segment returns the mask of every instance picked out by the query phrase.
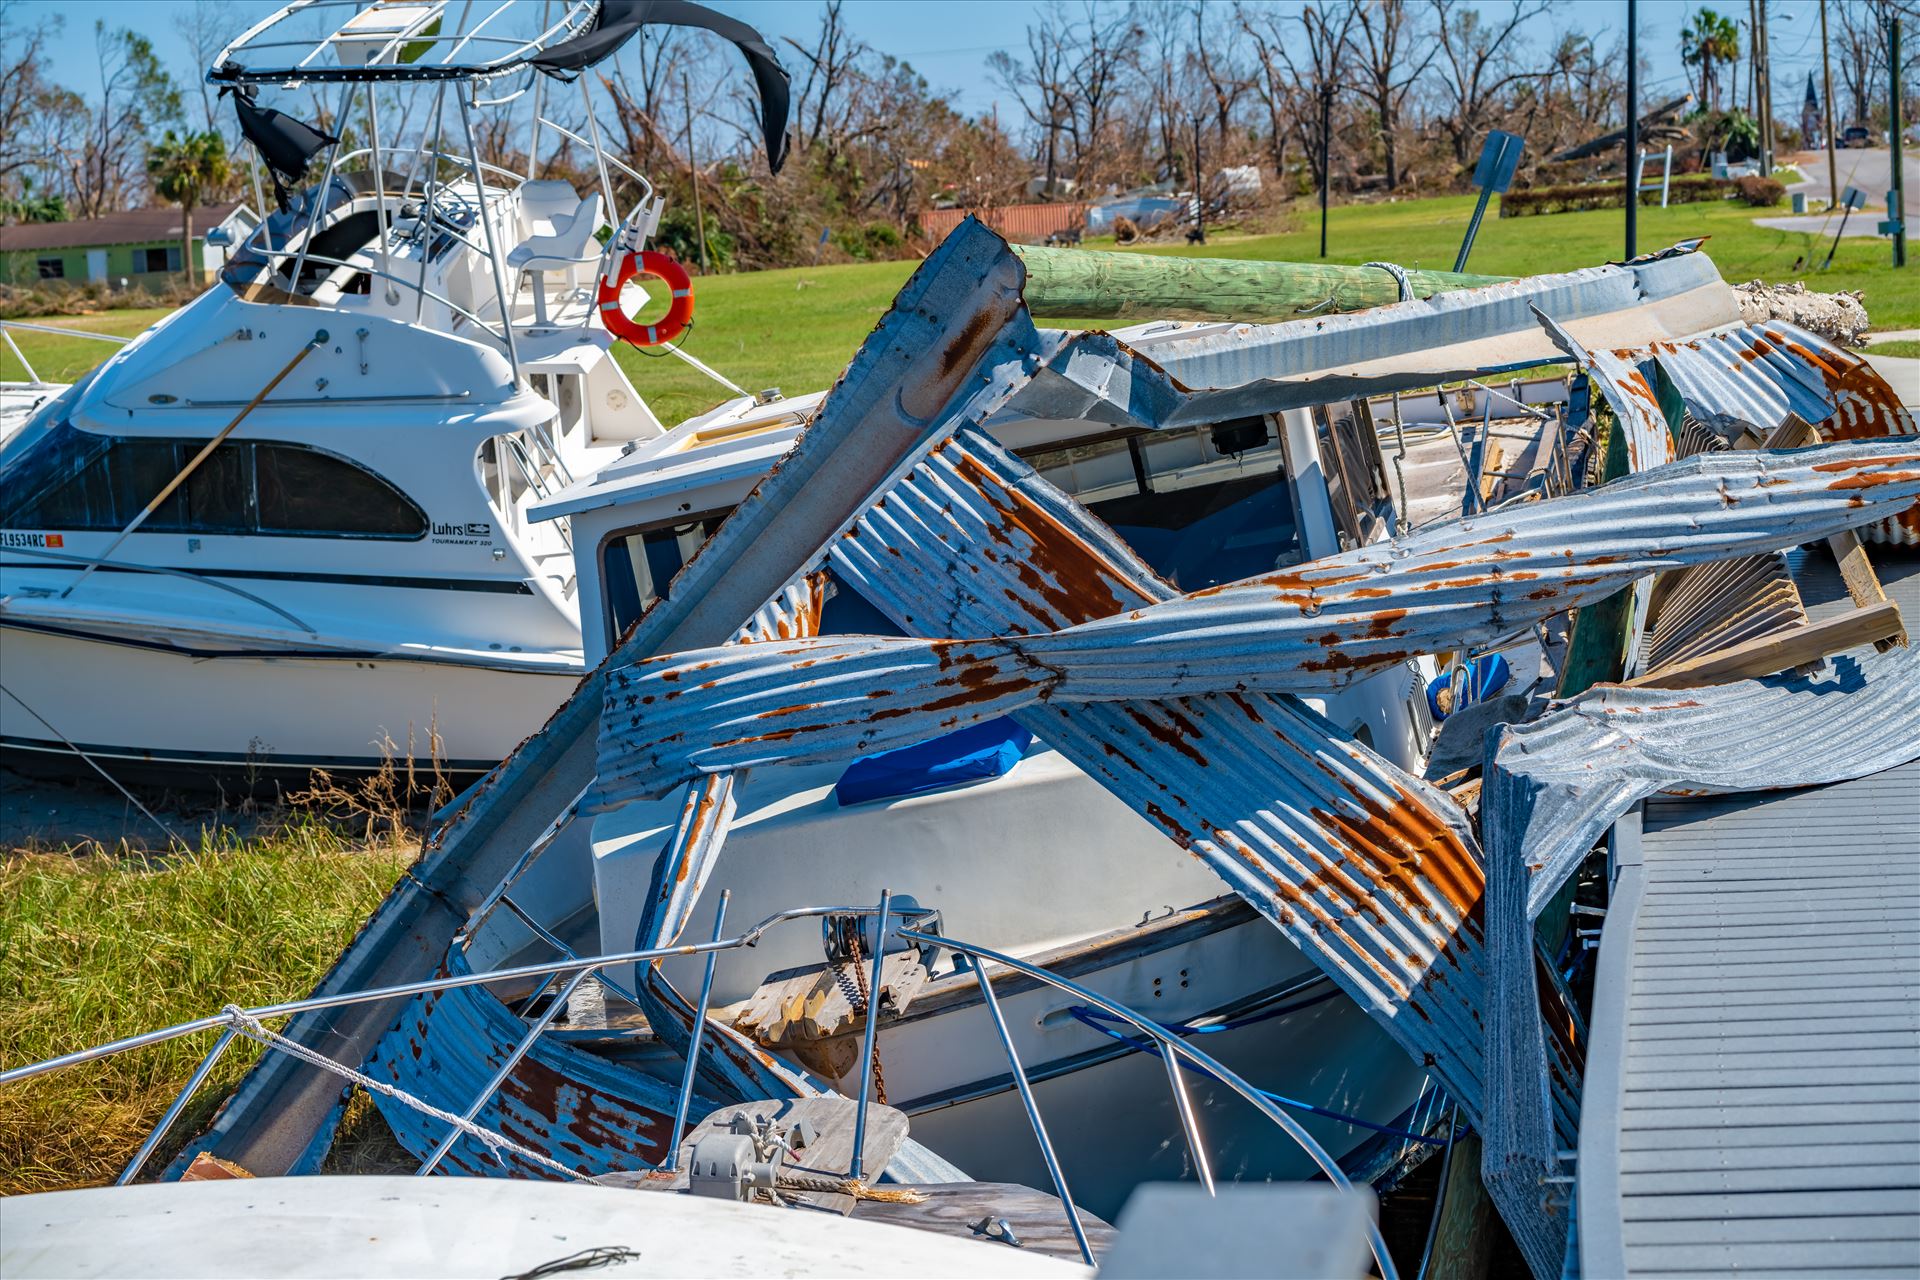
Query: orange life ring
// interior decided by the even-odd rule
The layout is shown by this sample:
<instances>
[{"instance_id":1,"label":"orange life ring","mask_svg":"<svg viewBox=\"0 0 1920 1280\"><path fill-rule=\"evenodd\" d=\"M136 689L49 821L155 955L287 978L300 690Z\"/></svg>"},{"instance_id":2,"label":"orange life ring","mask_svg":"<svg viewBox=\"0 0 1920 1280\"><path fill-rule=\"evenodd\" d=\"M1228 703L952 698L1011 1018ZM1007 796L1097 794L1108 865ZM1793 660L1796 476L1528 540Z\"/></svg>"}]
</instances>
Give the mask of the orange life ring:
<instances>
[{"instance_id":1,"label":"orange life ring","mask_svg":"<svg viewBox=\"0 0 1920 1280\"><path fill-rule=\"evenodd\" d=\"M602 277L597 294L597 303L603 323L612 334L640 347L656 346L671 342L682 334L692 321L694 300L690 277L678 262L662 253L648 250L638 254L628 252L622 256L612 274ZM671 304L666 315L654 324L641 325L621 310L621 289L636 275L647 275L661 280L671 291Z\"/></svg>"}]
</instances>

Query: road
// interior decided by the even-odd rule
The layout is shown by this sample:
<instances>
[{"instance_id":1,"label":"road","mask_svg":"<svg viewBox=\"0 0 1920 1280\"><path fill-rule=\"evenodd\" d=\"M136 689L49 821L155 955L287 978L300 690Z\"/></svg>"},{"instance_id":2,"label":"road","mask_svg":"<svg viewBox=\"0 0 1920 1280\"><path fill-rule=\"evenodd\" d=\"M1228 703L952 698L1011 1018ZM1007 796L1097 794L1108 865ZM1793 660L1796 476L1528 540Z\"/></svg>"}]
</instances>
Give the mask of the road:
<instances>
[{"instance_id":1,"label":"road","mask_svg":"<svg viewBox=\"0 0 1920 1280\"><path fill-rule=\"evenodd\" d=\"M1841 191L1850 186L1859 188L1867 197L1867 204L1847 219L1846 236L1878 236L1877 225L1882 216L1892 177L1891 150L1886 148L1839 150L1836 158ZM1793 160L1807 180L1787 186L1790 193L1805 192L1810 202L1829 199L1827 154L1824 150L1799 153ZM1757 226L1832 235L1840 224L1823 213L1798 216L1756 218ZM1903 206L1911 222L1912 211L1920 206L1915 193L1920 184L1920 147L1907 147L1903 153Z\"/></svg>"}]
</instances>

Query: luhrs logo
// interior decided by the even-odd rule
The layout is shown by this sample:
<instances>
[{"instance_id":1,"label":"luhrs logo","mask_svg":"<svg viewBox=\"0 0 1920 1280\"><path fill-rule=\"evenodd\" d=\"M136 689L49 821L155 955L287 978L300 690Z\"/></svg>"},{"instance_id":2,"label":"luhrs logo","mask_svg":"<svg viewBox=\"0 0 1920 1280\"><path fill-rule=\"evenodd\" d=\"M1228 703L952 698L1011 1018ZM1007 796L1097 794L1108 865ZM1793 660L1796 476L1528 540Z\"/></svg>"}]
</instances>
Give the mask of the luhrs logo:
<instances>
[{"instance_id":1,"label":"luhrs logo","mask_svg":"<svg viewBox=\"0 0 1920 1280\"><path fill-rule=\"evenodd\" d=\"M431 526L431 538L434 543L461 545L478 545L490 542L493 537L493 527L490 522L479 521L462 523L450 522L434 522Z\"/></svg>"}]
</instances>

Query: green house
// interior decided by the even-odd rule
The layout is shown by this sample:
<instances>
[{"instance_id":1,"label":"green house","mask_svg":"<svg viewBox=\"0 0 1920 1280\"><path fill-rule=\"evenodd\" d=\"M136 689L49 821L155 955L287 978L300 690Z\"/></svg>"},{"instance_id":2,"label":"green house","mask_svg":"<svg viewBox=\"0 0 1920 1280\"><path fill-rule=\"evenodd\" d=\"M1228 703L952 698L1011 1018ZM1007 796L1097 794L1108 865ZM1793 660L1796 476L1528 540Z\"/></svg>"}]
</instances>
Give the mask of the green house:
<instances>
[{"instance_id":1,"label":"green house","mask_svg":"<svg viewBox=\"0 0 1920 1280\"><path fill-rule=\"evenodd\" d=\"M178 208L156 207L109 214L98 219L0 226L0 284L31 286L56 279L79 284L95 280L113 287L161 287L176 282L182 270L181 217ZM260 219L245 203L234 201L194 210L191 250L203 278L223 264L232 247L242 243ZM214 228L224 228L228 244L207 245L207 233Z\"/></svg>"}]
</instances>

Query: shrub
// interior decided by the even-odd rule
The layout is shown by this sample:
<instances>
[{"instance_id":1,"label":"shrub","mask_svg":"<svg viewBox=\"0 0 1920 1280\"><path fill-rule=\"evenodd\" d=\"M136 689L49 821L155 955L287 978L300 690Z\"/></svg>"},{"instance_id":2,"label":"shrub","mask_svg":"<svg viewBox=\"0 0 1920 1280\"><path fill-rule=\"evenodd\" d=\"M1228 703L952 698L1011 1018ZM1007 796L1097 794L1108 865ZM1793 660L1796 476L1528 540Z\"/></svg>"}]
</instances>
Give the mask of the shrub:
<instances>
[{"instance_id":1,"label":"shrub","mask_svg":"<svg viewBox=\"0 0 1920 1280\"><path fill-rule=\"evenodd\" d=\"M1739 198L1752 208L1770 208L1779 205L1785 197L1785 186L1776 179L1752 174L1735 180Z\"/></svg>"},{"instance_id":2,"label":"shrub","mask_svg":"<svg viewBox=\"0 0 1920 1280\"><path fill-rule=\"evenodd\" d=\"M1576 184L1518 189L1502 194L1500 216L1507 217L1607 208L1624 208L1627 184L1623 182ZM1705 173L1673 176L1669 184L1668 196L1670 204L1717 201L1741 194L1739 181L1715 178ZM1657 200L1657 193L1642 193L1642 204ZM1776 182L1771 182L1777 197L1785 190Z\"/></svg>"}]
</instances>

